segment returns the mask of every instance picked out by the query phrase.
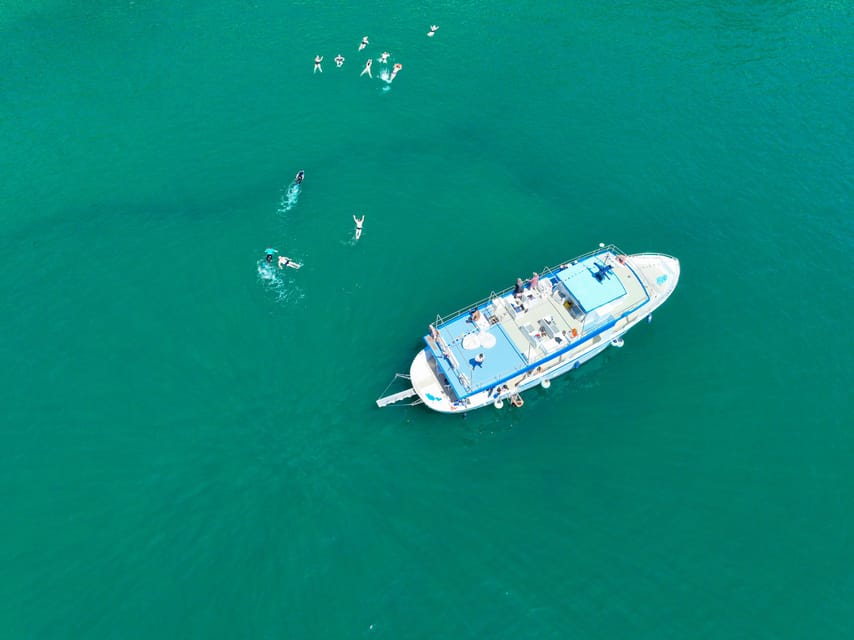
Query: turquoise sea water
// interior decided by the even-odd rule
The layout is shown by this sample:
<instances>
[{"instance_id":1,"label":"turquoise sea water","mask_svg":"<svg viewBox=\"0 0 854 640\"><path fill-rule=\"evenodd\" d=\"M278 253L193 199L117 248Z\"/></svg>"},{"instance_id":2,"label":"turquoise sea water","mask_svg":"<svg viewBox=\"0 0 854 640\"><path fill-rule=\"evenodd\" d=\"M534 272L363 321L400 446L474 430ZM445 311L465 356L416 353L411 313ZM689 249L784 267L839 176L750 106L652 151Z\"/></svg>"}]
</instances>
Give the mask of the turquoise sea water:
<instances>
[{"instance_id":1,"label":"turquoise sea water","mask_svg":"<svg viewBox=\"0 0 854 640\"><path fill-rule=\"evenodd\" d=\"M854 13L847 2L455 3L209 3L13 1L0 5L0 255L2 439L0 443L0 638L844 638L854 636L854 497L851 380L852 250ZM429 322L549 265L589 250L600 242L680 257L683 279L653 322L628 333L625 344L527 397L523 409L483 409L462 420L416 407L377 409L374 402L397 371L406 371ZM404 67L393 84L358 76L366 60L387 49ZM306 264L274 281L262 279L258 264L268 245ZM296 205L284 212L281 199L298 168L307 175ZM354 243L352 214L366 214L364 236ZM323 74L311 74L316 54L324 55Z\"/></svg>"}]
</instances>

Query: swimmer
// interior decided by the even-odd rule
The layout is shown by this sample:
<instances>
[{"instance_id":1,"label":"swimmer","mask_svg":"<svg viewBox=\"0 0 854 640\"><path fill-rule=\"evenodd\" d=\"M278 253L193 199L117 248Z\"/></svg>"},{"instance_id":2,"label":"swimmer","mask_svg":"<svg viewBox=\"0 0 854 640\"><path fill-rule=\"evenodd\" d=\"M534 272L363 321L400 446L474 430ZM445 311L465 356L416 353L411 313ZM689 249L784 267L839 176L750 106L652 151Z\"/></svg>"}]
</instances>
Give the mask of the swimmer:
<instances>
[{"instance_id":1,"label":"swimmer","mask_svg":"<svg viewBox=\"0 0 854 640\"><path fill-rule=\"evenodd\" d=\"M368 36L364 36L358 48L359 51L361 51L369 44L368 40Z\"/></svg>"},{"instance_id":2,"label":"swimmer","mask_svg":"<svg viewBox=\"0 0 854 640\"><path fill-rule=\"evenodd\" d=\"M427 34L428 37L433 37L435 34L439 27L438 25L431 25L430 30Z\"/></svg>"},{"instance_id":3,"label":"swimmer","mask_svg":"<svg viewBox=\"0 0 854 640\"><path fill-rule=\"evenodd\" d=\"M389 82L393 81L398 73L398 72L402 70L403 66L399 63L394 65L393 69Z\"/></svg>"},{"instance_id":4,"label":"swimmer","mask_svg":"<svg viewBox=\"0 0 854 640\"><path fill-rule=\"evenodd\" d=\"M323 57L319 55L317 55L314 60L314 69L313 73L315 73L319 70L322 74L322 69L321 64Z\"/></svg>"},{"instance_id":5,"label":"swimmer","mask_svg":"<svg viewBox=\"0 0 854 640\"><path fill-rule=\"evenodd\" d=\"M383 52L380 57L376 60L382 64L386 64L391 53L387 52Z\"/></svg>"},{"instance_id":6,"label":"swimmer","mask_svg":"<svg viewBox=\"0 0 854 640\"><path fill-rule=\"evenodd\" d=\"M355 232L355 239L358 240L362 233L362 228L365 216L364 213L361 218L357 218L354 214L353 218L356 225Z\"/></svg>"},{"instance_id":7,"label":"swimmer","mask_svg":"<svg viewBox=\"0 0 854 640\"><path fill-rule=\"evenodd\" d=\"M304 178L304 172L305 171L301 170L296 174L295 179L295 184L300 185Z\"/></svg>"},{"instance_id":8,"label":"swimmer","mask_svg":"<svg viewBox=\"0 0 854 640\"><path fill-rule=\"evenodd\" d=\"M362 72L360 73L360 77L366 73L372 78L371 67L372 63L372 59L368 58L366 65Z\"/></svg>"},{"instance_id":9,"label":"swimmer","mask_svg":"<svg viewBox=\"0 0 854 640\"><path fill-rule=\"evenodd\" d=\"M334 60L338 68L342 67L343 64L345 60L345 58L339 54L334 58Z\"/></svg>"},{"instance_id":10,"label":"swimmer","mask_svg":"<svg viewBox=\"0 0 854 640\"><path fill-rule=\"evenodd\" d=\"M267 263L272 263L273 261L274 254L277 253L277 250L271 248L267 248L265 252L265 259Z\"/></svg>"}]
</instances>

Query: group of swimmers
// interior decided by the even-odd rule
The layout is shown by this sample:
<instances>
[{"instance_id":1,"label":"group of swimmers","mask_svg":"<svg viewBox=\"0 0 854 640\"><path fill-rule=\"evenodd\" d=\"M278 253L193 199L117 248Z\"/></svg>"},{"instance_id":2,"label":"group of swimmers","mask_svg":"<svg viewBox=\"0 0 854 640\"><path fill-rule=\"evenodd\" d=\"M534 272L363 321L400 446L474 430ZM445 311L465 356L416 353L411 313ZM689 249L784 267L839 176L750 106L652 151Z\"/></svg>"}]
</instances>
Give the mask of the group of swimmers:
<instances>
[{"instance_id":1,"label":"group of swimmers","mask_svg":"<svg viewBox=\"0 0 854 640\"><path fill-rule=\"evenodd\" d=\"M317 54L314 60L314 69L313 73L323 72L321 64L323 60L323 56ZM367 74L372 79L372 73L371 69L373 60L369 57L364 68L360 74L360 76ZM389 82L393 81L398 73L402 70L403 65L396 62L393 66ZM385 50L380 56L377 61L384 65L388 63L388 59L391 54ZM358 51L364 50L369 44L369 40L368 36L364 36L358 46ZM337 67L341 69L346 59L339 53L334 59ZM433 37L439 28L439 25L431 25L430 29L427 34L428 37Z\"/></svg>"},{"instance_id":2,"label":"group of swimmers","mask_svg":"<svg viewBox=\"0 0 854 640\"><path fill-rule=\"evenodd\" d=\"M286 267L297 269L301 268L302 264L298 263L286 256L279 256L277 260L277 265L280 270ZM363 224L366 216L363 213L360 219L353 214L353 219L355 223L355 232L354 234L355 240L359 240L363 230ZM268 264L272 264L275 256L279 251L270 247L265 250L265 260ZM298 187L303 182L305 175L304 170L300 170L296 175L294 179L294 184Z\"/></svg>"}]
</instances>

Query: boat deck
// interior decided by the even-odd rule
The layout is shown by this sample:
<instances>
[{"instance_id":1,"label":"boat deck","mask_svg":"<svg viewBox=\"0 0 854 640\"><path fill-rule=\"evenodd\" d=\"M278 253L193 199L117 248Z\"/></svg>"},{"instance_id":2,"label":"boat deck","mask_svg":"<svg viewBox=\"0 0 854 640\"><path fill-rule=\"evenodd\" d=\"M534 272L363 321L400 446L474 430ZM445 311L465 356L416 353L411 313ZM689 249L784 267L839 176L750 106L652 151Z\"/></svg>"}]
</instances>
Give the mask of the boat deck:
<instances>
[{"instance_id":1,"label":"boat deck","mask_svg":"<svg viewBox=\"0 0 854 640\"><path fill-rule=\"evenodd\" d=\"M508 290L478 305L481 316L476 322L469 313L461 313L438 326L439 339L424 337L456 398L463 398L479 390L486 389L575 344L581 344L590 336L648 300L647 292L628 261L620 262L615 254L605 250L580 262L564 265L542 275L536 289L527 288L518 298ZM595 271L601 263L609 272L600 280L596 278ZM483 354L482 362L477 361L479 354Z\"/></svg>"}]
</instances>

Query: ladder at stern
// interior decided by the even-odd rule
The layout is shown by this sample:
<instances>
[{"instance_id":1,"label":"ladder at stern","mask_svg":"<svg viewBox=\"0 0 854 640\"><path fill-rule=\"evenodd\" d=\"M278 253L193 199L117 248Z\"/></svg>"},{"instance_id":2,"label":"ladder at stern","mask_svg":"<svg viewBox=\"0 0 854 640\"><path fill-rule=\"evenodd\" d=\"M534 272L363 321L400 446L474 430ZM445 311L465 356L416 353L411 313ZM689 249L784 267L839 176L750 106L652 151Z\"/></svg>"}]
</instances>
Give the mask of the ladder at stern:
<instances>
[{"instance_id":1,"label":"ladder at stern","mask_svg":"<svg viewBox=\"0 0 854 640\"><path fill-rule=\"evenodd\" d=\"M415 389L411 387L406 389L386 396L382 396L376 400L377 406L381 408L415 396L417 393ZM397 373L384 392L388 390L397 378L408 380L410 379L409 375ZM421 404L421 399L407 404L412 405Z\"/></svg>"}]
</instances>

